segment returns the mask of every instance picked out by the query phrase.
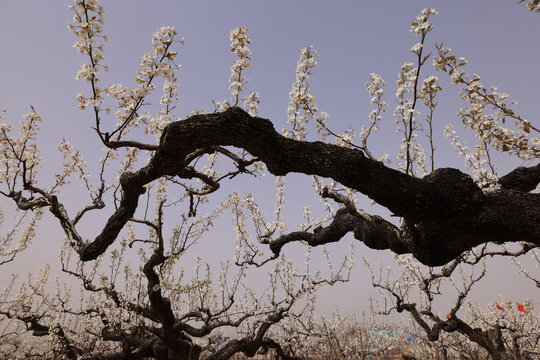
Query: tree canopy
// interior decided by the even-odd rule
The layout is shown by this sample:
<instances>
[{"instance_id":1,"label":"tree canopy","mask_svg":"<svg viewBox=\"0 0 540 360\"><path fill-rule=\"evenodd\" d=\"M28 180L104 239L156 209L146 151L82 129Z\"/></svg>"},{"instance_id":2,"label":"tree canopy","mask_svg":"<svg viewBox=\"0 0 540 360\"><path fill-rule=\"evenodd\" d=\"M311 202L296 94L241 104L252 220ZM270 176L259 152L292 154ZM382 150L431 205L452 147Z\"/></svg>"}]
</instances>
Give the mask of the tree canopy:
<instances>
[{"instance_id":1,"label":"tree canopy","mask_svg":"<svg viewBox=\"0 0 540 360\"><path fill-rule=\"evenodd\" d=\"M465 71L467 61L440 44L428 50L425 40L433 28L434 9L424 9L411 24L410 31L420 40L410 49L415 62L407 62L400 68L395 91L394 119L402 140L397 165L391 165L387 155L375 156L370 143L386 112L384 82L378 74L371 74L366 85L372 107L367 123L357 134L353 128L338 135L311 93L309 78L317 64L317 53L311 45L301 50L289 99L287 126L278 132L272 120L259 115L260 93L249 92L246 72L252 61L247 25L230 30L231 51L235 56L229 80L231 99L212 101L213 111L195 110L183 119L174 114L178 99L177 47L185 43L173 26L162 27L153 34L151 50L142 56L133 87L116 84L101 86L101 74L108 69L104 60L104 7L98 0L77 0L71 8L75 16L68 27L76 37L74 48L88 59L76 74L89 88L76 96L79 108L92 116L92 130L105 149L96 174L91 177L81 151L64 139L57 144L65 163L50 185L38 175L43 161L37 141L42 118L34 106L24 115L16 135L11 124L0 122L2 196L17 208L12 226L2 240L0 264L13 262L36 235L38 223L48 209L66 235L60 258L61 271L78 281L84 294L75 306L67 289L50 294L43 290L50 268L44 269L39 278L22 284L14 296L15 279L4 292L0 313L18 333L17 322L35 336L50 336L52 353L70 359L145 359L228 359L240 352L248 356L271 349L281 359L299 359L302 344L287 340L287 334L308 335L314 331L313 316L316 293L321 287L348 281L353 259L347 256L340 265L329 262L329 275L309 269L309 249L341 241L348 234L372 249L386 249L398 255L410 254L402 278L393 284L373 274L373 285L387 292L394 302L393 310L409 312L431 342L440 340L441 332L461 334L499 360L510 349L522 357L524 345L500 319L479 328L458 316L472 286L486 274L463 276L457 299L445 320L430 307L443 279L454 279L461 266L479 266L487 257L532 255L537 261L540 242L540 141L538 124L519 115L505 94L482 84L480 76ZM448 77L466 105L456 114L477 144L470 150L450 125L444 131L459 156L463 156L470 174L453 167L436 167L433 123L442 89L437 77L425 70L431 61L436 72ZM236 238L235 267L223 263L217 280L210 269L197 259L196 276L186 282L180 263L196 242L208 237L215 221L226 211L231 211ZM326 215L314 216L309 207L304 207L304 223L295 231L290 231L283 216L284 180L292 172L311 176L316 195L325 206ZM221 203L212 198L224 185L244 176L263 176L266 172L276 177L277 188L274 218L267 217L250 193L232 192ZM273 263L266 297L259 297L241 282L247 270ZM77 177L91 200L73 214L61 198L72 177ZM288 246L297 241L308 247L306 271L298 271L286 257ZM517 159L515 168L499 177L490 157L495 152L506 153ZM387 218L358 207L358 196L365 196L391 213ZM79 231L85 221L100 229L96 237L89 239ZM223 342L222 328L236 328L239 336ZM417 304L408 294L412 284L417 284L422 302ZM105 224L96 225L90 214L107 211ZM539 320L532 316L518 323L523 329ZM520 271L539 287L540 281L520 267ZM150 101L159 101L159 110L150 114ZM527 2L529 10L538 11L538 1ZM329 336L328 326L321 326L320 337ZM156 95L157 83L162 84L162 95ZM283 332L272 332L279 323Z\"/></svg>"}]
</instances>

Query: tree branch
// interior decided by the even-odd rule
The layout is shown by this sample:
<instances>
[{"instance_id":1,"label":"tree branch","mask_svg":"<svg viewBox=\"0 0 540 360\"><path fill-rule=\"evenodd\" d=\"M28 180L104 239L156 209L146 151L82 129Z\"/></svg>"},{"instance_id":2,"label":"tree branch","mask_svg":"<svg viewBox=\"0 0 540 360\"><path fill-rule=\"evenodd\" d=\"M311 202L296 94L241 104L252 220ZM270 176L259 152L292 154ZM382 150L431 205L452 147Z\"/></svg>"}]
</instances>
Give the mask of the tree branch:
<instances>
[{"instance_id":1,"label":"tree branch","mask_svg":"<svg viewBox=\"0 0 540 360\"><path fill-rule=\"evenodd\" d=\"M519 167L499 179L499 183L503 189L514 189L525 192L529 192L535 189L540 182L540 163L536 165L531 167Z\"/></svg>"},{"instance_id":2,"label":"tree branch","mask_svg":"<svg viewBox=\"0 0 540 360\"><path fill-rule=\"evenodd\" d=\"M220 113L199 115L168 125L162 135L158 149L147 166L134 173L126 172L121 177L123 195L119 207L109 219L102 232L95 240L79 251L81 260L86 261L95 259L107 249L136 210L138 198L144 191L144 185L162 176L181 174L186 168L185 158L197 150L219 145L243 148L264 163L273 175L284 175L294 172L331 178L366 195L398 216L405 218L407 224L414 233L414 244L408 248L422 263L430 265L442 265L455 258L462 252L477 245L492 241L497 243L524 241L540 244L540 194L525 193L517 189L504 189L486 194L482 192L469 176L456 169L448 168L439 169L422 179L414 178L368 158L361 151L324 143L298 141L284 137L277 133L269 120L251 116L240 108L232 108ZM387 243L377 243L375 248L390 248Z\"/></svg>"}]
</instances>

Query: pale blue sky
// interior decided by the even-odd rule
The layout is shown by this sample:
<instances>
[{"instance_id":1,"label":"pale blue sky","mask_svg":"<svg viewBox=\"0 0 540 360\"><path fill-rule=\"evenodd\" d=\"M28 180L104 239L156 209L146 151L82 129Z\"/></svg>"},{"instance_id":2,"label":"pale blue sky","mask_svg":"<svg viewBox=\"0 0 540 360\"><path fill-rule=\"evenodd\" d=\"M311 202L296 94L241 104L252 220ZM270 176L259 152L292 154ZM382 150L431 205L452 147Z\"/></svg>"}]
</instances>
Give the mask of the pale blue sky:
<instances>
[{"instance_id":1,"label":"pale blue sky","mask_svg":"<svg viewBox=\"0 0 540 360\"><path fill-rule=\"evenodd\" d=\"M103 82L131 85L142 54L149 49L152 33L162 25L175 25L186 46L179 46L178 63L184 65L179 73L181 99L176 112L182 116L198 108L212 110L211 100L229 98L228 79L233 58L229 48L229 29L246 24L249 28L248 37L252 40L253 67L245 74L251 79L250 90L261 93L260 116L270 118L278 129L285 124L288 99L300 48L311 44L320 53L319 66L312 78L312 93L319 99L318 107L330 114L329 126L338 132L365 124L370 108L364 84L371 72L379 73L386 81L390 108L384 121L382 133L373 137L372 146L376 153L389 152L394 159L400 145L391 111L396 74L404 61L415 61L408 49L418 41L409 31L409 25L424 7L434 7L440 14L432 18L435 28L428 36L427 46L442 42L457 55L469 59L468 71L480 74L485 85L497 86L518 102L516 110L533 123L538 123L540 16L529 12L515 1L487 0L422 1L418 0L352 1L254 1L171 1L114 0L105 2L105 31L110 38L105 47L105 63L111 67ZM65 137L86 153L89 164L101 144L91 130L92 119L90 111L79 112L74 94L88 91L87 83L75 80L75 73L85 59L72 48L74 38L65 25L71 20L70 1L4 0L0 6L0 108L8 108L10 121L15 122L32 104L44 118L41 142L43 155L56 159L44 165L43 176L51 173L59 158L54 155L57 141ZM463 166L441 135L443 125L452 121L463 134L454 116L460 106L455 88L449 88L445 74L438 74L444 89L436 113L436 130L439 143L437 166ZM352 283L336 289L342 294L351 294L336 302L336 296L322 294L323 307L330 309L336 304L348 312L362 310L369 294L374 294L359 260ZM511 285L516 273L499 266L492 269L483 291L477 293L479 301L485 303L499 294L510 296L509 288L518 297L539 298L529 282L519 282L519 289ZM9 272L26 271L30 262L54 261L62 235L54 221L45 227L46 235L40 234L26 256L11 266ZM317 203L316 198L300 184L310 184L309 178L293 177L288 188L291 218L296 217L304 202ZM268 201L271 212L274 194L271 180L253 190L257 197ZM503 173L522 162L500 157L497 164ZM390 254L366 250L359 246L358 258L365 256L374 261L380 256ZM233 238L220 242L223 249L233 248ZM211 239L206 239L208 250L217 248ZM345 248L347 240L336 246L338 253ZM93 224L87 228L90 234L97 226ZM426 69L427 73L434 73L430 64ZM74 199L65 199L72 206Z\"/></svg>"}]
</instances>

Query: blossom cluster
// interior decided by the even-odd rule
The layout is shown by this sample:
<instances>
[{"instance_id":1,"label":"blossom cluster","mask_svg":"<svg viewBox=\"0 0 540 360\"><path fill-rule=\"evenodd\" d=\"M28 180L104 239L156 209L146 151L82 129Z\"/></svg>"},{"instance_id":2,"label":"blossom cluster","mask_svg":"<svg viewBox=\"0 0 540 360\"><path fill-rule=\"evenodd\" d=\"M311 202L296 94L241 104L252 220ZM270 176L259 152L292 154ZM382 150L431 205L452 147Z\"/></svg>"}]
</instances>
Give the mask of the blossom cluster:
<instances>
[{"instance_id":1,"label":"blossom cluster","mask_svg":"<svg viewBox=\"0 0 540 360\"><path fill-rule=\"evenodd\" d=\"M433 169L434 153L432 126L432 116L436 104L433 100L440 88L435 77L431 76L425 79L419 89L421 69L429 55L423 57L424 43L427 34L433 29L433 25L429 20L432 15L436 15L437 11L431 8L424 8L417 17L417 21L413 22L410 30L413 34L422 36L420 42L412 46L410 50L417 58L417 65L407 62L402 65L399 73L395 92L397 105L394 110L394 115L397 126L397 131L402 133L404 137L402 141L397 167L401 170L415 177L420 169L420 175L426 174L426 157L423 146L418 142L417 133L424 131L422 123L417 120L418 111L416 107L417 101L421 99L428 108L429 112L427 119L429 130L428 136L431 146L431 161Z\"/></svg>"},{"instance_id":2,"label":"blossom cluster","mask_svg":"<svg viewBox=\"0 0 540 360\"><path fill-rule=\"evenodd\" d=\"M369 126L363 125L359 135L362 141L363 147L367 150L367 140L372 131L376 131L380 129L378 124L382 119L383 114L386 112L387 102L383 101L383 96L387 94L384 89L385 83L381 76L379 74L371 73L369 77L369 81L365 82L365 87L370 97L370 101L371 105L374 109L371 110L369 114Z\"/></svg>"},{"instance_id":3,"label":"blossom cluster","mask_svg":"<svg viewBox=\"0 0 540 360\"><path fill-rule=\"evenodd\" d=\"M90 173L86 170L87 165L80 151L74 149L72 145L66 140L62 140L57 144L57 148L60 153L62 153L64 160L63 166L61 174L55 174L56 182L55 189L68 183L68 177L73 174L75 174L77 178L86 180L89 185Z\"/></svg>"},{"instance_id":4,"label":"blossom cluster","mask_svg":"<svg viewBox=\"0 0 540 360\"><path fill-rule=\"evenodd\" d=\"M317 67L317 63L316 59L318 55L311 45L301 49L299 58L297 62L296 75L296 79L289 94L288 118L287 122L291 129L282 128L283 135L291 137L297 140L305 140L307 135L307 125L310 118L314 119L317 123L316 130L324 141L328 133L326 126L327 113L319 111L316 105L316 97L311 94L309 78L313 69Z\"/></svg>"},{"instance_id":5,"label":"blossom cluster","mask_svg":"<svg viewBox=\"0 0 540 360\"><path fill-rule=\"evenodd\" d=\"M428 110L426 120L428 127L428 132L427 136L429 140L431 152L431 171L433 171L435 167L434 155L435 151L435 146L433 142L433 117L435 109L437 105L435 99L437 95L442 89L439 84L438 78L432 75L425 78L419 91L418 96L422 101Z\"/></svg>"},{"instance_id":6,"label":"blossom cluster","mask_svg":"<svg viewBox=\"0 0 540 360\"><path fill-rule=\"evenodd\" d=\"M153 34L152 41L152 49L143 55L134 80L140 87L130 88L117 84L113 84L102 89L98 85L100 68L107 70L107 66L102 65L103 55L103 44L98 39L106 40L107 36L103 32L103 6L95 0L91 1L76 0L75 5L71 7L75 14L73 23L67 26L78 38L74 45L80 53L88 56L91 62L83 64L76 77L89 81L92 85L92 95L86 96L81 93L77 94L77 98L81 111L89 106L93 107L96 113L96 122L100 131L100 119L99 114L104 100L103 93L113 96L117 103L117 109L116 113L117 123L112 140L117 139L128 131L128 127L138 127L142 123L146 124L145 132L155 134L159 137L166 124L173 120L174 114L171 114L172 102L178 99L178 86L175 74L180 66L174 63L178 53L170 48L175 41L183 44L183 39L176 40L177 31L173 26L162 27ZM158 77L165 79L163 87L163 94L159 102L166 108L158 112L157 116L151 117L147 111L141 112L140 108L144 105L143 99L155 90L153 80ZM108 105L104 110L108 113L112 110Z\"/></svg>"},{"instance_id":7,"label":"blossom cluster","mask_svg":"<svg viewBox=\"0 0 540 360\"><path fill-rule=\"evenodd\" d=\"M83 109L88 106L98 109L104 100L103 95L103 91L98 85L100 68L107 71L108 67L101 62L104 60L103 49L103 42L107 40L107 35L103 33L104 13L103 5L96 0L75 0L75 4L70 7L74 13L73 23L68 24L68 29L76 35L77 40L73 45L80 54L87 55L90 61L89 63L83 63L80 70L76 74L76 79L83 79L91 83L93 88L93 92L91 96L85 97L81 94L76 95L80 108Z\"/></svg>"},{"instance_id":8,"label":"blossom cluster","mask_svg":"<svg viewBox=\"0 0 540 360\"><path fill-rule=\"evenodd\" d=\"M395 92L397 104L394 110L394 114L397 131L403 134L403 138L398 156L398 160L397 167L401 170L414 175L416 172L413 165L415 165L425 173L425 162L426 158L423 147L417 140L417 132L423 129L422 125L417 119L418 112L415 108L417 92L416 90L417 78L419 72L417 67L412 63L408 62L403 64L398 75Z\"/></svg>"},{"instance_id":9,"label":"blossom cluster","mask_svg":"<svg viewBox=\"0 0 540 360\"><path fill-rule=\"evenodd\" d=\"M181 67L175 63L177 51L169 49L174 42L184 43L184 39L176 40L177 30L171 26L166 26L155 31L152 38L152 50L144 54L141 59L139 68L134 79L140 88L127 88L114 84L107 89L108 94L113 96L117 100L118 106L116 113L117 122L121 126L128 123L134 127L138 127L141 123L145 123L145 134L155 134L158 139L165 126L174 119L174 115L171 111L173 107L173 102L178 100L178 86L176 73ZM153 80L158 77L164 79L163 92L159 103L166 108L158 110L157 115L153 117L146 111L139 114L139 110L144 104L144 98L153 92L155 88Z\"/></svg>"},{"instance_id":10,"label":"blossom cluster","mask_svg":"<svg viewBox=\"0 0 540 360\"><path fill-rule=\"evenodd\" d=\"M0 154L0 161L3 165L0 169L0 183L8 183L13 181L18 177L24 177L27 183L31 183L37 173L37 168L40 167L42 159L36 144L36 139L40 124L43 119L32 106L31 110L23 115L23 120L19 122L19 136L12 136L12 126L1 121L6 118L3 115L0 119L0 146L2 150Z\"/></svg>"},{"instance_id":11,"label":"blossom cluster","mask_svg":"<svg viewBox=\"0 0 540 360\"><path fill-rule=\"evenodd\" d=\"M530 0L526 3L526 7L531 11L538 12L540 12L540 0ZM527 0L520 0L520 3L525 1Z\"/></svg>"},{"instance_id":12,"label":"blossom cluster","mask_svg":"<svg viewBox=\"0 0 540 360\"><path fill-rule=\"evenodd\" d=\"M18 134L14 134L12 126L4 122L7 116L7 109L2 110L4 115L0 115L0 184L3 188L2 195L12 197L21 208L14 212L11 224L7 225L11 229L5 229L0 237L0 265L12 261L18 253L24 251L35 237L37 225L43 214L41 207L44 203L43 199L35 200L34 188L39 168L42 162L41 154L36 143L40 125L43 120L32 105L30 111L24 114L21 121L19 121ZM27 190L30 197L29 201L24 201L22 193ZM4 214L0 208L0 224L4 224ZM24 204L18 204L19 200L23 200Z\"/></svg>"},{"instance_id":13,"label":"blossom cluster","mask_svg":"<svg viewBox=\"0 0 540 360\"><path fill-rule=\"evenodd\" d=\"M432 8L424 8L421 12L417 17L417 21L411 23L411 27L410 31L414 34L418 35L419 34L423 36L433 29L433 24L428 21L430 16L438 14L436 10Z\"/></svg>"},{"instance_id":14,"label":"blossom cluster","mask_svg":"<svg viewBox=\"0 0 540 360\"><path fill-rule=\"evenodd\" d=\"M161 77L170 80L174 78L176 72L180 67L173 62L177 56L177 51L169 49L174 42L179 42L184 45L184 40L175 40L177 32L174 26L164 26L155 31L152 37L152 47L151 51L144 54L141 59L139 68L135 78L136 83L143 87L141 91L145 92L144 88L150 85L151 81L154 77Z\"/></svg>"},{"instance_id":15,"label":"blossom cluster","mask_svg":"<svg viewBox=\"0 0 540 360\"><path fill-rule=\"evenodd\" d=\"M433 64L437 70L448 72L454 85L461 85L460 97L468 103L467 107L461 108L457 114L466 128L473 130L478 141L489 145L498 151L511 153L523 159L537 158L540 153L540 138L530 135L540 131L527 120L520 117L505 102L508 94L498 92L496 87L487 88L482 84L480 76L476 74L472 75L467 74L462 68L468 63L464 58L457 58L450 54L450 50L441 46L438 50L438 57L434 57ZM510 129L504 126L509 118L513 122L515 129Z\"/></svg>"},{"instance_id":16,"label":"blossom cluster","mask_svg":"<svg viewBox=\"0 0 540 360\"><path fill-rule=\"evenodd\" d=\"M466 167L472 171L472 177L479 187L485 192L489 192L500 188L497 177L489 158L488 148L483 144L479 144L471 151L465 142L461 140L452 125L447 125L444 130L445 137L449 139L455 150L459 156L464 158Z\"/></svg>"},{"instance_id":17,"label":"blossom cluster","mask_svg":"<svg viewBox=\"0 0 540 360\"><path fill-rule=\"evenodd\" d=\"M40 220L42 219L43 214L43 210L38 208L34 210L32 214L25 212L19 213L11 230L6 232L4 235L0 236L0 265L12 261L17 254L25 250L36 236L36 229ZM0 225L2 225L4 221L4 217L0 208ZM15 242L18 236L18 239L16 243Z\"/></svg>"},{"instance_id":18,"label":"blossom cluster","mask_svg":"<svg viewBox=\"0 0 540 360\"><path fill-rule=\"evenodd\" d=\"M240 96L243 91L247 89L248 80L243 73L251 66L252 57L251 56L251 51L248 46L251 43L247 35L248 30L246 24L230 31L231 50L238 58L231 64L231 73L229 81L229 87L231 90L233 98L232 102L232 106L237 106L241 98Z\"/></svg>"}]
</instances>

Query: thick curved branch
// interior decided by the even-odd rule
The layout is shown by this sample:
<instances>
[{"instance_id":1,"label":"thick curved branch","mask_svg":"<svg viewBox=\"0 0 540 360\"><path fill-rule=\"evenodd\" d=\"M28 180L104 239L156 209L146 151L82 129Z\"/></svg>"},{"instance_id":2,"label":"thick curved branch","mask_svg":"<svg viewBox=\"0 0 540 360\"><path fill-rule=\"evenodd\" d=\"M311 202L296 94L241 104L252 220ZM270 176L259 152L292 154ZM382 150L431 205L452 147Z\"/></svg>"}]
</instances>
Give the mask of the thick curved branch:
<instances>
[{"instance_id":1,"label":"thick curved branch","mask_svg":"<svg viewBox=\"0 0 540 360\"><path fill-rule=\"evenodd\" d=\"M279 254L282 247L288 243L296 241L304 241L311 246L316 246L339 241L349 232L353 232L356 239L361 241L371 248L380 249L390 249L399 254L407 253L412 251L412 243L404 237L401 237L398 229L394 226L378 217L373 218L377 220L369 221L360 215L350 214L347 208L342 208L336 213L332 222L326 227L320 227L315 229L313 233L305 231L298 231L283 235L276 239L269 242L270 248L275 256Z\"/></svg>"},{"instance_id":2,"label":"thick curved branch","mask_svg":"<svg viewBox=\"0 0 540 360\"><path fill-rule=\"evenodd\" d=\"M439 169L422 179L414 178L368 158L361 151L319 142L306 142L285 138L276 131L269 120L251 116L240 108L232 108L222 113L197 115L185 120L172 123L164 130L157 150L148 165L134 173L126 172L121 177L123 195L118 209L110 218L99 237L79 251L81 261L95 260L114 241L125 224L133 215L137 207L138 198L144 191L144 185L162 176L181 174L186 165L185 159L195 151L213 146L232 146L243 148L264 163L273 175L284 175L294 172L331 178L366 195L398 216L403 217L414 235L415 243L408 247L420 261L428 265L442 265L455 258L463 251L486 242L525 241L540 244L540 194L527 193L515 188L501 190L486 194L482 192L469 176L456 169L448 168ZM375 244L384 248L385 244Z\"/></svg>"}]
</instances>

